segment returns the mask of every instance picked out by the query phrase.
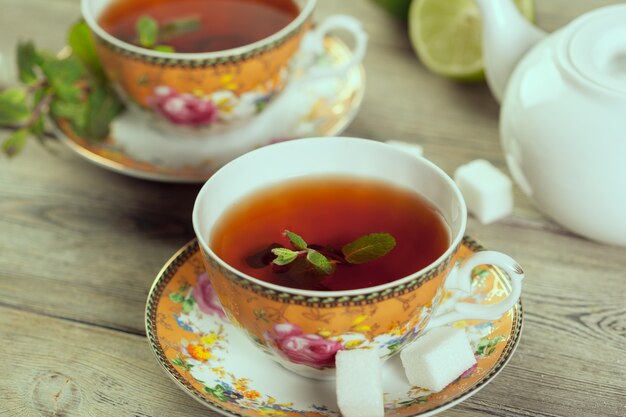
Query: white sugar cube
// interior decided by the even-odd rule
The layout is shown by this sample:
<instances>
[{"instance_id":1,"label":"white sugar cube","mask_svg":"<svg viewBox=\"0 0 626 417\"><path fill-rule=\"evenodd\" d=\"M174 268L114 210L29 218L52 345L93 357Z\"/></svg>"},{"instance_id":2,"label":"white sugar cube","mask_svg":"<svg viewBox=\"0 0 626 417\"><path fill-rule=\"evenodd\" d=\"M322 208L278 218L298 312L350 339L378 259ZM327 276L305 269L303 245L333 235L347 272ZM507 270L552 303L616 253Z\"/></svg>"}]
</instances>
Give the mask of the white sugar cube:
<instances>
[{"instance_id":1,"label":"white sugar cube","mask_svg":"<svg viewBox=\"0 0 626 417\"><path fill-rule=\"evenodd\" d=\"M440 327L429 331L401 351L401 361L410 384L435 392L439 392L477 362L466 334L464 330L450 327Z\"/></svg>"},{"instance_id":2,"label":"white sugar cube","mask_svg":"<svg viewBox=\"0 0 626 417\"><path fill-rule=\"evenodd\" d=\"M454 175L454 179L463 195L469 211L483 224L487 224L498 220L510 214L513 208L513 203L512 182L508 177L486 160L478 159L457 168Z\"/></svg>"},{"instance_id":3,"label":"white sugar cube","mask_svg":"<svg viewBox=\"0 0 626 417\"><path fill-rule=\"evenodd\" d=\"M395 140L387 140L386 143L391 146L403 151L414 156L421 157L423 156L423 147L419 145L411 143Z\"/></svg>"},{"instance_id":4,"label":"white sugar cube","mask_svg":"<svg viewBox=\"0 0 626 417\"><path fill-rule=\"evenodd\" d=\"M339 350L336 355L336 382L337 402L343 417L384 417L384 406L381 367L380 361L376 349Z\"/></svg>"}]
</instances>

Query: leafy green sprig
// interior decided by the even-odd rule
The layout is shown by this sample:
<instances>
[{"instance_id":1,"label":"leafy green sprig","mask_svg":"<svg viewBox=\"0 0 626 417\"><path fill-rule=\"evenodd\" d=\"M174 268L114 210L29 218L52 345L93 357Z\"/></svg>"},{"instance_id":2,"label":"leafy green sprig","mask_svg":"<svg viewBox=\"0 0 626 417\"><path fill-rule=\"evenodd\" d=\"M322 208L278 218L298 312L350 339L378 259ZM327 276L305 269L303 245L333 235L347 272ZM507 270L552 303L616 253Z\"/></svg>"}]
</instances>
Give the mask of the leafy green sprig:
<instances>
[{"instance_id":1,"label":"leafy green sprig","mask_svg":"<svg viewBox=\"0 0 626 417\"><path fill-rule=\"evenodd\" d=\"M172 46L167 44L167 42L178 36L198 31L201 27L200 20L196 17L187 17L176 19L161 25L153 18L148 15L143 15L137 21L135 27L137 34L137 44L142 47L147 49L151 49L162 52L176 52Z\"/></svg>"},{"instance_id":2,"label":"leafy green sprig","mask_svg":"<svg viewBox=\"0 0 626 417\"><path fill-rule=\"evenodd\" d=\"M313 267L316 272L327 276L334 274L338 266L345 265L356 265L376 260L388 254L396 245L394 237L388 233L374 233L365 235L347 244L342 246L340 250L328 246L310 245L299 235L286 229L284 233L288 238L293 249L282 247L271 248L271 253L276 257L272 260L272 264L282 267L289 266L299 259L305 259L309 266Z\"/></svg>"},{"instance_id":3,"label":"leafy green sprig","mask_svg":"<svg viewBox=\"0 0 626 417\"><path fill-rule=\"evenodd\" d=\"M45 138L45 125L47 116L57 119L65 119L70 123L75 133L88 140L97 141L105 139L108 135L110 123L125 107L106 79L101 65L97 57L89 29L83 21L72 26L68 35L68 42L72 52L68 56L60 57L38 49L29 41L18 43L17 52L18 76L24 86L5 89L0 94L0 125L15 129L2 143L2 150L9 156L14 156L22 150L29 136L33 136L43 143Z\"/></svg>"}]
</instances>

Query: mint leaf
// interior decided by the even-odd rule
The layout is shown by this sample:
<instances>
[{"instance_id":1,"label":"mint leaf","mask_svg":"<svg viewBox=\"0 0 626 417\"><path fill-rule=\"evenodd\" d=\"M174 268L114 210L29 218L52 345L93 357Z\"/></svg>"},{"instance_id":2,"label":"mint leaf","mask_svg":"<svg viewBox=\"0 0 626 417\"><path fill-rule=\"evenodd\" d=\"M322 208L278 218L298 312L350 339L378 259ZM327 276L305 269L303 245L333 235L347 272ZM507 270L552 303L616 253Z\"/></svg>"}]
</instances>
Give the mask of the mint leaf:
<instances>
[{"instance_id":1,"label":"mint leaf","mask_svg":"<svg viewBox=\"0 0 626 417\"><path fill-rule=\"evenodd\" d=\"M277 257L273 261L274 264L282 266L282 265L286 265L290 263L295 260L298 256L298 252L293 251L285 248L275 248L270 251Z\"/></svg>"},{"instance_id":2,"label":"mint leaf","mask_svg":"<svg viewBox=\"0 0 626 417\"><path fill-rule=\"evenodd\" d=\"M50 109L50 113L55 119L59 118L72 119L76 117L77 115L86 113L86 107L84 103L78 102L70 102L62 100L56 99L51 103Z\"/></svg>"},{"instance_id":3,"label":"mint leaf","mask_svg":"<svg viewBox=\"0 0 626 417\"><path fill-rule=\"evenodd\" d=\"M159 38L162 40L167 40L179 36L186 34L195 32L201 29L201 22L197 16L191 16L176 19L166 23L161 26L159 30Z\"/></svg>"},{"instance_id":4,"label":"mint leaf","mask_svg":"<svg viewBox=\"0 0 626 417\"><path fill-rule=\"evenodd\" d=\"M62 81L56 81L56 79L53 83L53 88L55 92L55 96L62 100L70 102L77 102L79 103L83 101L83 91L78 85L72 84L67 84Z\"/></svg>"},{"instance_id":5,"label":"mint leaf","mask_svg":"<svg viewBox=\"0 0 626 417\"><path fill-rule=\"evenodd\" d=\"M2 144L2 148L5 154L10 157L14 156L20 152L23 148L30 132L26 129L21 129L11 133L8 137L5 138Z\"/></svg>"},{"instance_id":6,"label":"mint leaf","mask_svg":"<svg viewBox=\"0 0 626 417\"><path fill-rule=\"evenodd\" d=\"M389 233L373 233L361 237L358 239L342 247L342 252L347 262L353 264L360 264L374 260L386 255L388 253L395 247L396 243L395 239Z\"/></svg>"},{"instance_id":7,"label":"mint leaf","mask_svg":"<svg viewBox=\"0 0 626 417\"><path fill-rule=\"evenodd\" d=\"M172 46L166 45L157 45L153 48L155 51L164 52L175 52L174 48Z\"/></svg>"},{"instance_id":8,"label":"mint leaf","mask_svg":"<svg viewBox=\"0 0 626 417\"><path fill-rule=\"evenodd\" d=\"M317 251L312 249L308 249L307 256L307 260L318 269L322 272L327 275L331 275L335 270L334 264L329 261L324 255Z\"/></svg>"},{"instance_id":9,"label":"mint leaf","mask_svg":"<svg viewBox=\"0 0 626 417\"><path fill-rule=\"evenodd\" d=\"M72 50L72 54L76 56L84 65L98 77L103 77L104 73L99 59L96 52L92 36L88 26L85 22L81 20L72 26L68 34L68 43Z\"/></svg>"},{"instance_id":10,"label":"mint leaf","mask_svg":"<svg viewBox=\"0 0 626 417\"><path fill-rule=\"evenodd\" d=\"M34 136L35 136L38 141L43 144L45 131L45 119L43 115L37 118L32 124L30 128L30 133Z\"/></svg>"},{"instance_id":11,"label":"mint leaf","mask_svg":"<svg viewBox=\"0 0 626 417\"><path fill-rule=\"evenodd\" d=\"M136 30L138 35L139 41L139 45L146 48L150 48L154 46L157 40L158 34L158 24L156 20L149 16L143 15L137 20L136 25Z\"/></svg>"},{"instance_id":12,"label":"mint leaf","mask_svg":"<svg viewBox=\"0 0 626 417\"><path fill-rule=\"evenodd\" d=\"M8 125L24 123L28 120L30 113L27 102L27 94L25 90L17 88L10 88L0 92L0 125Z\"/></svg>"},{"instance_id":13,"label":"mint leaf","mask_svg":"<svg viewBox=\"0 0 626 417\"><path fill-rule=\"evenodd\" d=\"M50 113L54 119L65 119L69 120L75 133L76 133L82 136L84 133L87 120L87 106L81 102L69 102L57 99L52 101L50 108Z\"/></svg>"},{"instance_id":14,"label":"mint leaf","mask_svg":"<svg viewBox=\"0 0 626 417\"><path fill-rule=\"evenodd\" d=\"M31 40L27 42L19 42L17 48L17 61L19 78L24 84L31 85L37 81L37 75L35 71L36 67L41 64L41 59L36 50Z\"/></svg>"},{"instance_id":15,"label":"mint leaf","mask_svg":"<svg viewBox=\"0 0 626 417\"><path fill-rule=\"evenodd\" d=\"M87 107L87 112L85 120L85 135L88 140L100 141L106 139L109 134L110 125L114 118L124 110L124 106L110 86L97 83L91 86Z\"/></svg>"},{"instance_id":16,"label":"mint leaf","mask_svg":"<svg viewBox=\"0 0 626 417\"><path fill-rule=\"evenodd\" d=\"M308 245L307 244L302 237L295 233L288 230L283 231L285 234L289 239L294 248L299 249L297 250L302 250L306 249Z\"/></svg>"},{"instance_id":17,"label":"mint leaf","mask_svg":"<svg viewBox=\"0 0 626 417\"><path fill-rule=\"evenodd\" d=\"M48 59L44 61L41 67L44 74L52 85L60 85L64 87L73 85L81 79L85 74L85 69L79 60L74 56L70 56L63 59Z\"/></svg>"}]
</instances>

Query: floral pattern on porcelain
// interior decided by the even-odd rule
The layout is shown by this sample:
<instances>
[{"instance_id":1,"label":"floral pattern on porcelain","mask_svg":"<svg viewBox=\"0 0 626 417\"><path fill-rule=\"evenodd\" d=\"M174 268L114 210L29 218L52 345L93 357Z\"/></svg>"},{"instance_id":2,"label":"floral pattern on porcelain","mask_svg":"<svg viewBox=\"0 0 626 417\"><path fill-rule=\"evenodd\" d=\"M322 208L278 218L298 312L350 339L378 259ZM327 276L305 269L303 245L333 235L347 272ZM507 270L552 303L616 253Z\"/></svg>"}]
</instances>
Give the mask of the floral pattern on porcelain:
<instances>
[{"instance_id":1,"label":"floral pattern on porcelain","mask_svg":"<svg viewBox=\"0 0 626 417\"><path fill-rule=\"evenodd\" d=\"M264 416L277 417L292 413L303 415L314 411L319 416L338 417L337 413L330 411L326 406L313 404L306 409L295 407L293 403L280 402L273 396L261 393L259 387L254 388L254 383L251 379L239 376L227 370L221 365L228 350L227 346L229 342L225 328L228 322L207 274L203 272L196 275L196 284L192 286L186 282L175 291L169 293L169 298L181 308L173 317L179 327L190 334L190 339L182 338L176 345L177 355L169 361L183 372L187 373L203 386L203 391L217 401L239 407L243 410L253 410ZM277 328L276 337L289 345L298 344L298 337L314 340L316 335L304 335L296 326L282 325ZM292 354L305 358L308 351L294 348ZM211 380L207 380L206 374L214 375ZM314 347L310 352L317 352Z\"/></svg>"},{"instance_id":2,"label":"floral pattern on porcelain","mask_svg":"<svg viewBox=\"0 0 626 417\"><path fill-rule=\"evenodd\" d=\"M299 326L289 323L283 323L275 325L272 333L266 335L266 340L268 340L289 360L295 363L321 368L334 365L335 356L338 351L344 349L340 341L325 338L317 334L305 334Z\"/></svg>"},{"instance_id":3,"label":"floral pattern on porcelain","mask_svg":"<svg viewBox=\"0 0 626 417\"><path fill-rule=\"evenodd\" d=\"M207 314L214 314L222 319L226 319L226 317L218 298L211 284L207 273L202 273L197 278L196 285L194 286L192 294L201 311Z\"/></svg>"},{"instance_id":4,"label":"floral pattern on porcelain","mask_svg":"<svg viewBox=\"0 0 626 417\"><path fill-rule=\"evenodd\" d=\"M169 86L161 85L155 88L152 95L148 100L149 105L156 113L175 125L194 127L201 127L208 126L221 122L226 122L238 119L247 119L261 111L271 99L273 93L263 88L238 95L232 90L237 87L230 82L228 78L224 78L224 88L207 95L201 91L195 91L191 93L182 93Z\"/></svg>"},{"instance_id":5,"label":"floral pattern on porcelain","mask_svg":"<svg viewBox=\"0 0 626 417\"><path fill-rule=\"evenodd\" d=\"M172 377L176 379L187 392L203 403L224 414L233 416L320 417L338 417L333 390L319 389L321 382L299 377L269 360L246 339L234 325L214 310L214 292L206 283L205 269L198 246L194 243L181 252L177 258L168 265L155 284L148 299L147 331L150 344L158 359ZM464 328L472 342L478 361L478 367L471 370L437 394L408 385L400 375L403 371L397 367L399 358L390 359L385 378L385 415L407 417L442 409L451 401L471 395L482 385L490 381L506 362L518 340L521 327L521 309L513 309L499 320L492 322L457 322L454 326ZM375 329L371 323L373 309L352 307L361 313L351 322L352 334L337 335L325 327L315 333L323 338L340 342L345 349L368 346L367 332L385 330L376 337L386 337L390 346L403 342L401 338L412 330L407 326L392 325L385 329ZM507 288L492 270L474 274L475 291L471 299L489 303L498 301L502 290ZM279 338L299 334L299 329L289 325L278 328ZM338 319L311 311L311 317L326 325ZM440 293L443 309L457 298L457 293ZM283 312L269 310L264 312L269 320ZM464 246L462 256L475 250ZM207 312L202 306L203 301L212 306ZM412 323L419 323L422 319L419 313ZM300 329L304 335L311 332Z\"/></svg>"}]
</instances>

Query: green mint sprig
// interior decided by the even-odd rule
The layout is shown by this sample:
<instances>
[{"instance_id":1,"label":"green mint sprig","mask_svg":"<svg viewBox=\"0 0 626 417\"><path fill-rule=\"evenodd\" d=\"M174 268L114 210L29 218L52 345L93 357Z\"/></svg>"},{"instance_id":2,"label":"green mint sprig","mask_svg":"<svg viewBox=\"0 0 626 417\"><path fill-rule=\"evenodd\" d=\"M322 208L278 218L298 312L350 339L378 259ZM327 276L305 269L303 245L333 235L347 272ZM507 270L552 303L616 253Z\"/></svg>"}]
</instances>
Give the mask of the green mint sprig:
<instances>
[{"instance_id":1,"label":"green mint sprig","mask_svg":"<svg viewBox=\"0 0 626 417\"><path fill-rule=\"evenodd\" d=\"M340 251L330 247L322 247L318 245L310 245L299 235L286 229L284 233L288 238L293 249L282 247L272 248L271 252L275 257L271 263L280 267L285 267L302 258L319 273L326 275L332 275L340 264L361 264L381 258L390 252L396 245L395 238L388 233L374 233L365 235L343 246Z\"/></svg>"},{"instance_id":2,"label":"green mint sprig","mask_svg":"<svg viewBox=\"0 0 626 417\"><path fill-rule=\"evenodd\" d=\"M137 44L144 48L162 52L175 52L174 48L166 43L173 38L186 34L198 31L201 27L200 20L196 17L187 17L176 19L162 25L160 25L155 19L148 15L143 15L137 19L135 27L137 34Z\"/></svg>"},{"instance_id":3,"label":"green mint sprig","mask_svg":"<svg viewBox=\"0 0 626 417\"><path fill-rule=\"evenodd\" d=\"M96 54L94 45L87 25L83 22L79 22L71 27L68 36L68 42L72 51L70 55L62 58L38 49L29 41L17 43L17 53L18 75L23 86L6 89L0 93L0 126L11 128L15 130L2 141L2 150L10 157L18 154L24 147L28 137L33 136L43 143L45 138L45 125L47 116L57 119L67 119L76 134L90 141L100 141L108 136L110 123L125 107L106 79Z\"/></svg>"}]
</instances>

